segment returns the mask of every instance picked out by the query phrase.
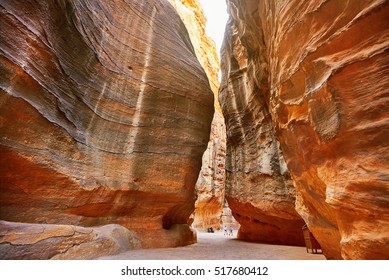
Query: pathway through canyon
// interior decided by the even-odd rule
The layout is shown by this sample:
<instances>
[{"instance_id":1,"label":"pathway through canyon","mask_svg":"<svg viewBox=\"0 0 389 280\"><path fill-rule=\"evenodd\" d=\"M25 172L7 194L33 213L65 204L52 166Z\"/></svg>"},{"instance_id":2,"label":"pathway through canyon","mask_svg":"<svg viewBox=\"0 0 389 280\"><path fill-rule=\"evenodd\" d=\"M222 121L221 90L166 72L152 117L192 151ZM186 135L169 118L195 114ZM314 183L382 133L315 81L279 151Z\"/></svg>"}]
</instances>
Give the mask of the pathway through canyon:
<instances>
[{"instance_id":1,"label":"pathway through canyon","mask_svg":"<svg viewBox=\"0 0 389 280\"><path fill-rule=\"evenodd\" d=\"M147 260L151 259L160 260L186 260L190 259L199 260L219 260L246 259L244 260L255 259L278 260L325 260L324 256L320 254L307 254L304 247L274 245L246 242L235 239L235 236L224 236L222 232L208 233L197 232L198 239L198 243L189 246L173 248L149 249L132 250L117 255L113 255L99 258L106 260Z\"/></svg>"}]
</instances>

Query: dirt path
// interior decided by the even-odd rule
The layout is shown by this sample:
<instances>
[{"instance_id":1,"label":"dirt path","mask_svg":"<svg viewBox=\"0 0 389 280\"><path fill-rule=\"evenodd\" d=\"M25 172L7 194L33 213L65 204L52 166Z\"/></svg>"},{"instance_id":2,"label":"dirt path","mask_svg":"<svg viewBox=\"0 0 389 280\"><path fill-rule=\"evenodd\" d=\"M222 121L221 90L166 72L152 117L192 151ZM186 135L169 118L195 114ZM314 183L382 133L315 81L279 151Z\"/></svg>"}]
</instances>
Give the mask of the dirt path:
<instances>
[{"instance_id":1,"label":"dirt path","mask_svg":"<svg viewBox=\"0 0 389 280\"><path fill-rule=\"evenodd\" d=\"M224 236L222 232L210 233L202 233L198 232L198 243L190 246L174 248L152 249L145 249L128 251L118 255L103 257L99 259L128 260L147 260L151 259L160 260L189 260L224 259L228 260L237 259L255 259L278 260L325 260L324 256L320 254L307 254L305 247L271 245L245 242L237 240L233 237L229 236Z\"/></svg>"}]
</instances>

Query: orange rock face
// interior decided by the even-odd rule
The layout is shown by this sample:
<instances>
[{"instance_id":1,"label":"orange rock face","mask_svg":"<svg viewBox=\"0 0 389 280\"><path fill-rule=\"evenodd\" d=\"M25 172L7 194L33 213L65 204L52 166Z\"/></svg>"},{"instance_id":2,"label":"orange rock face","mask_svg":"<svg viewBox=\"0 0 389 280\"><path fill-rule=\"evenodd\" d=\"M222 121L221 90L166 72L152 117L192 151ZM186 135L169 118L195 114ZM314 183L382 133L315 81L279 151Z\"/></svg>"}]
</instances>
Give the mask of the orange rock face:
<instances>
[{"instance_id":1,"label":"orange rock face","mask_svg":"<svg viewBox=\"0 0 389 280\"><path fill-rule=\"evenodd\" d=\"M155 247L184 245L195 241L195 237L187 225L190 214L194 211L195 192L194 188L201 165L201 157L207 146L213 112L213 96L206 74L197 59L185 27L171 5L165 1L95 1L84 3L77 1L1 1L0 50L0 150L0 219L29 223L47 223L95 226L113 223L121 224L141 236L142 247Z\"/></svg>"},{"instance_id":2,"label":"orange rock face","mask_svg":"<svg viewBox=\"0 0 389 280\"><path fill-rule=\"evenodd\" d=\"M274 143L278 140L296 190L296 210L307 224L322 247L327 258L364 259L388 259L389 235L388 135L388 105L389 69L388 65L389 31L389 4L384 1L290 1L286 2L229 0L229 9L232 19L226 35L222 61L223 78L220 98L227 122L228 140L227 157L227 184L228 192L246 188L255 193L275 192L270 183L260 181L251 174L262 165L259 159L263 158L270 144L264 147L262 143ZM242 195L235 195L230 206L236 214L242 207L253 208L253 203L242 206ZM252 179L252 184L237 184ZM276 211L266 210L267 215ZM275 198L271 198L268 203L272 204ZM243 179L236 180L240 173ZM252 161L251 169L246 166Z\"/></svg>"}]
</instances>

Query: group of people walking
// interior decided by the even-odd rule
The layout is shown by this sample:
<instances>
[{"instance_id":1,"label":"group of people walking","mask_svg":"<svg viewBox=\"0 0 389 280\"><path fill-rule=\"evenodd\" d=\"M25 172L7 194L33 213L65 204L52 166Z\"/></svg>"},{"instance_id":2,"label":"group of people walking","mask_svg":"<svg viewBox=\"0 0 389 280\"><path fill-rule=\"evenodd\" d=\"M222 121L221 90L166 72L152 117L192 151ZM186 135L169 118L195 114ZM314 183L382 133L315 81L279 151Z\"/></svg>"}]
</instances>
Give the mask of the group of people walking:
<instances>
[{"instance_id":1,"label":"group of people walking","mask_svg":"<svg viewBox=\"0 0 389 280\"><path fill-rule=\"evenodd\" d=\"M224 225L224 235L233 236L233 229L231 225L227 228L227 225Z\"/></svg>"}]
</instances>

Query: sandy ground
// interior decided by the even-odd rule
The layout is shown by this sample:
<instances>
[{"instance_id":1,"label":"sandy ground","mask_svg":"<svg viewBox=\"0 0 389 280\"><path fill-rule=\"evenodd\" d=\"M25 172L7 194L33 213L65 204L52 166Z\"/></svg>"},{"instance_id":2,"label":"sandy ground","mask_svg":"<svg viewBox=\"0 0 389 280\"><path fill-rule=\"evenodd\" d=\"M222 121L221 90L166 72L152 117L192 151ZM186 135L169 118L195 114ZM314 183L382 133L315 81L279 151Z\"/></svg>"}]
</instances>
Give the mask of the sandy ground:
<instances>
[{"instance_id":1,"label":"sandy ground","mask_svg":"<svg viewBox=\"0 0 389 280\"><path fill-rule=\"evenodd\" d=\"M285 246L253 243L236 240L234 236L224 236L222 232L208 233L197 232L198 239L198 243L184 247L156 249L145 249L128 251L117 255L102 257L98 259L113 260L201 260L235 260L233 259L246 260L254 259L265 260L326 260L322 254L307 254L305 247Z\"/></svg>"}]
</instances>

